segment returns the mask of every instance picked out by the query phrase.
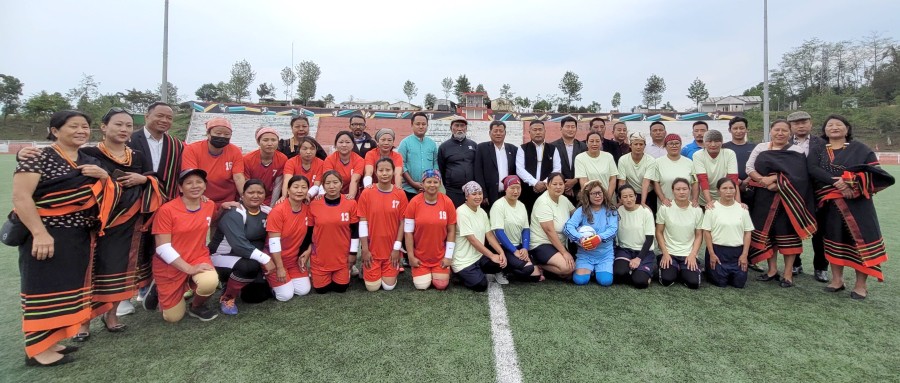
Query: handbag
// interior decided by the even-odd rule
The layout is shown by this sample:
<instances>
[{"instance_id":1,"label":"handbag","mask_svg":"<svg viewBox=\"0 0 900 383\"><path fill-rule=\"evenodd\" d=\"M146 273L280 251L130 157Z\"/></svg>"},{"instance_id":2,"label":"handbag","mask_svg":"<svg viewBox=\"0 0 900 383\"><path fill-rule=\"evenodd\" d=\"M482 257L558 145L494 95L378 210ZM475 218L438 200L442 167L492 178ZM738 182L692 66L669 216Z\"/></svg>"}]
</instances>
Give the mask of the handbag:
<instances>
[{"instance_id":1,"label":"handbag","mask_svg":"<svg viewBox=\"0 0 900 383\"><path fill-rule=\"evenodd\" d=\"M0 229L0 242L6 245L15 247L23 245L31 234L27 227L23 224L15 212L16 211L11 211L8 216L7 220Z\"/></svg>"}]
</instances>

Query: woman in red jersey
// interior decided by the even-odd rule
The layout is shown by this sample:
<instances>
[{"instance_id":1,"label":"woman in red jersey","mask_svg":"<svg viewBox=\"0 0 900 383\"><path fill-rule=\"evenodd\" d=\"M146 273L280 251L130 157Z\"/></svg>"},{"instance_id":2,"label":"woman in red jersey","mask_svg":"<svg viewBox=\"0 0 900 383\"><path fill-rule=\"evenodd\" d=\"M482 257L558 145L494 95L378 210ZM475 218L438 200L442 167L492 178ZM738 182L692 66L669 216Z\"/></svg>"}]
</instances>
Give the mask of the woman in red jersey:
<instances>
[{"instance_id":1,"label":"woman in red jersey","mask_svg":"<svg viewBox=\"0 0 900 383\"><path fill-rule=\"evenodd\" d=\"M441 182L439 173L434 169L424 171L422 176L424 192L417 195L410 201L405 213L404 229L409 263L412 268L413 282L417 289L424 290L432 285L439 290L445 290L449 284L450 270L455 244L456 209L451 199L444 194L439 192Z\"/></svg>"},{"instance_id":2,"label":"woman in red jersey","mask_svg":"<svg viewBox=\"0 0 900 383\"><path fill-rule=\"evenodd\" d=\"M380 287L392 291L396 285L401 260L400 251L403 234L403 215L408 203L405 192L395 184L396 165L391 158L381 158L375 164L375 172L378 182L374 187L364 189L358 202L360 247L360 252L363 269L363 278L368 291L377 291Z\"/></svg>"},{"instance_id":3,"label":"woman in red jersey","mask_svg":"<svg viewBox=\"0 0 900 383\"><path fill-rule=\"evenodd\" d=\"M338 292L345 292L350 284L350 265L355 264L358 245L358 225L357 202L341 194L343 184L341 175L335 169L324 172L322 185L325 192L324 196L315 200L310 204L308 224L313 233L310 267L313 287L317 293ZM305 258L301 258L301 262L305 265Z\"/></svg>"},{"instance_id":4,"label":"woman in red jersey","mask_svg":"<svg viewBox=\"0 0 900 383\"><path fill-rule=\"evenodd\" d=\"M206 189L206 172L200 169L184 169L179 176L179 186L182 196L166 203L157 212L154 219L153 230L157 247L152 267L154 280L151 284L151 291L155 285L164 320L168 322L176 322L181 320L185 313L185 303L184 294L189 288L195 292L188 314L203 321L208 321L216 318L217 312L206 307L206 301L216 290L218 283L218 276L212 264L206 241L210 224L214 220L215 204L212 200L201 201Z\"/></svg>"},{"instance_id":5,"label":"woman in red jersey","mask_svg":"<svg viewBox=\"0 0 900 383\"><path fill-rule=\"evenodd\" d=\"M324 171L335 170L340 177L343 185L340 193L346 195L350 200L354 199L358 196L359 184L364 172L364 159L352 151L354 146L354 140L350 131L342 131L336 134L335 143L335 147L336 151L326 158L324 165Z\"/></svg>"},{"instance_id":6,"label":"woman in red jersey","mask_svg":"<svg viewBox=\"0 0 900 383\"><path fill-rule=\"evenodd\" d=\"M288 190L286 203L277 204L269 214L266 229L268 233L268 247L276 266L276 270L267 274L266 279L273 290L277 301L288 301L295 295L302 296L309 293L311 286L308 270L305 262L309 257L309 246L312 240L312 231L308 227L309 207L305 205L310 180L301 175L295 175L290 178L286 184ZM305 253L302 263L300 253Z\"/></svg>"},{"instance_id":7,"label":"woman in red jersey","mask_svg":"<svg viewBox=\"0 0 900 383\"><path fill-rule=\"evenodd\" d=\"M276 192L280 193L282 190L283 173L285 165L288 160L287 156L277 150L279 137L275 129L268 127L262 127L256 130L255 135L259 148L243 156L245 180L257 179L262 181L266 194L263 204L270 205Z\"/></svg>"},{"instance_id":8,"label":"woman in red jersey","mask_svg":"<svg viewBox=\"0 0 900 383\"><path fill-rule=\"evenodd\" d=\"M367 187L374 182L378 182L377 176L375 176L376 166L376 162L384 158L388 158L392 160L395 167L393 174L393 184L398 188L402 188L403 158L398 152L394 151L394 146L395 134L393 130L386 128L382 128L376 132L375 137L377 144L377 150L370 150L365 157L365 176L363 180L364 187Z\"/></svg>"},{"instance_id":9,"label":"woman in red jersey","mask_svg":"<svg viewBox=\"0 0 900 383\"><path fill-rule=\"evenodd\" d=\"M308 181L308 195L314 196L319 194L322 172L323 174L324 161L316 157L316 151L319 145L313 138L307 136L299 139L299 155L292 158L285 164L284 173L284 179L290 180L293 176L304 176ZM280 201L289 198L288 184L283 183Z\"/></svg>"}]
</instances>

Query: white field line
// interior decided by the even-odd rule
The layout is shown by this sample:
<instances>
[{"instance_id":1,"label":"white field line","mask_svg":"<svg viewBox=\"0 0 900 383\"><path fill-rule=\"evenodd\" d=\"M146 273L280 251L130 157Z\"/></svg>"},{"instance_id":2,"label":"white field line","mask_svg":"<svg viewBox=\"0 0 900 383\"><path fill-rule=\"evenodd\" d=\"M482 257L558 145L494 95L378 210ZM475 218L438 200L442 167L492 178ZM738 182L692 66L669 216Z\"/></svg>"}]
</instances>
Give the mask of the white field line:
<instances>
[{"instance_id":1,"label":"white field line","mask_svg":"<svg viewBox=\"0 0 900 383\"><path fill-rule=\"evenodd\" d=\"M489 284L488 293L494 356L496 375L496 382L501 383L522 383L521 373L511 331L503 292L499 284L493 282Z\"/></svg>"}]
</instances>

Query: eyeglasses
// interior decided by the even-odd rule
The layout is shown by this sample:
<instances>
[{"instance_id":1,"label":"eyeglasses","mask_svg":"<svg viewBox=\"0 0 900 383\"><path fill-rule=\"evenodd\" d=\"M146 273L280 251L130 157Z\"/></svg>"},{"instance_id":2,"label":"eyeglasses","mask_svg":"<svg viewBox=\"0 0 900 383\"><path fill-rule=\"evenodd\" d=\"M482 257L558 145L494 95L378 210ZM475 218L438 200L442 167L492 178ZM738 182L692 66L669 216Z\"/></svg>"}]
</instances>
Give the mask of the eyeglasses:
<instances>
[{"instance_id":1,"label":"eyeglasses","mask_svg":"<svg viewBox=\"0 0 900 383\"><path fill-rule=\"evenodd\" d=\"M599 197L603 196L603 193L601 192L590 192L589 195L593 197Z\"/></svg>"},{"instance_id":2,"label":"eyeglasses","mask_svg":"<svg viewBox=\"0 0 900 383\"><path fill-rule=\"evenodd\" d=\"M363 123L353 123L349 125L352 127L363 127L363 128L367 125Z\"/></svg>"},{"instance_id":3,"label":"eyeglasses","mask_svg":"<svg viewBox=\"0 0 900 383\"><path fill-rule=\"evenodd\" d=\"M670 146L674 147L682 144L679 142L670 142L665 145Z\"/></svg>"}]
</instances>

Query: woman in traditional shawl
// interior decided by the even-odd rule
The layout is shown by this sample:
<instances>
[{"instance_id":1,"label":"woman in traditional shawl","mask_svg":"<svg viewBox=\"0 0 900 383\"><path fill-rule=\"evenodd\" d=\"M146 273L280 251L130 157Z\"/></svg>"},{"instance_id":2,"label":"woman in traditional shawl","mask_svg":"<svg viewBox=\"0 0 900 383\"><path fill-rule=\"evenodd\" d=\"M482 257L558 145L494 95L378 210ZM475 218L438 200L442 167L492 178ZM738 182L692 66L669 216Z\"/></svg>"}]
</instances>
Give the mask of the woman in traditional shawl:
<instances>
[{"instance_id":1,"label":"woman in traditional shawl","mask_svg":"<svg viewBox=\"0 0 900 383\"><path fill-rule=\"evenodd\" d=\"M102 235L119 191L115 182L110 182L108 173L102 169L96 159L79 153L77 149L88 141L90 134L90 118L83 113L76 111L60 111L51 115L48 139L55 141L52 145L42 149L39 155L19 162L13 177L13 203L17 217L30 233L19 246L19 267L21 275L21 299L24 316L23 327L25 338L26 366L56 366L74 361L70 354L79 348L59 345L60 340L74 336L82 323L110 308L109 303L92 309L91 294L92 257L90 253L96 230Z\"/></svg>"},{"instance_id":2,"label":"woman in traditional shawl","mask_svg":"<svg viewBox=\"0 0 900 383\"><path fill-rule=\"evenodd\" d=\"M870 275L883 282L881 264L888 259L872 198L875 193L893 184L895 178L879 167L878 158L868 146L853 140L851 124L841 115L831 115L824 120L822 137L828 144L811 147L808 159L808 169L816 185L816 197L819 209L825 209L823 227L825 256L832 266L832 281L824 290L828 292L838 292L844 290L843 273L844 266L852 267L856 272L856 281L850 297L857 300L865 299L867 295L866 280Z\"/></svg>"},{"instance_id":3,"label":"woman in traditional shawl","mask_svg":"<svg viewBox=\"0 0 900 383\"><path fill-rule=\"evenodd\" d=\"M97 239L94 255L93 303L112 303L112 309L100 317L109 332L123 332L127 326L120 323L116 314L119 302L130 299L135 294L136 280L136 269L144 214L153 213L162 203L162 197L157 180L152 171L152 164L144 163L140 153L125 145L133 133L133 119L129 112L121 108L112 108L102 118L100 128L104 139L95 147L87 147L80 149L80 153L95 158L106 172L113 176L121 188L122 192L113 209L113 214L105 235ZM89 336L89 323L85 322L74 340L86 340Z\"/></svg>"},{"instance_id":4,"label":"woman in traditional shawl","mask_svg":"<svg viewBox=\"0 0 900 383\"><path fill-rule=\"evenodd\" d=\"M758 144L751 153L746 170L754 190L754 201L751 216L755 229L751 234L750 265L768 259L768 272L759 276L756 280L765 281L778 280L777 259L774 254L779 253L785 256L783 276L780 281L780 287L793 287L792 265L796 257L803 252L802 240L810 238L816 230L816 222L813 213L813 199L804 157L799 147L792 146L789 141L791 134L790 126L787 121L779 119L773 122L770 128L771 142Z\"/></svg>"}]
</instances>

